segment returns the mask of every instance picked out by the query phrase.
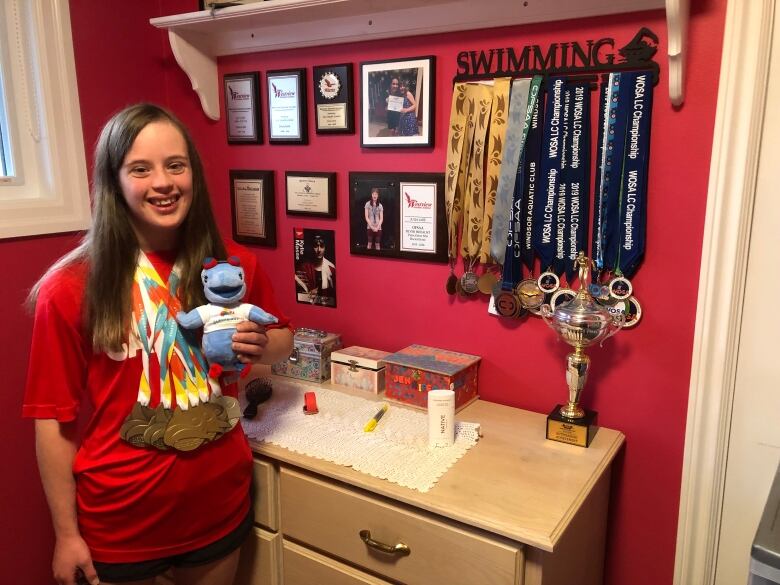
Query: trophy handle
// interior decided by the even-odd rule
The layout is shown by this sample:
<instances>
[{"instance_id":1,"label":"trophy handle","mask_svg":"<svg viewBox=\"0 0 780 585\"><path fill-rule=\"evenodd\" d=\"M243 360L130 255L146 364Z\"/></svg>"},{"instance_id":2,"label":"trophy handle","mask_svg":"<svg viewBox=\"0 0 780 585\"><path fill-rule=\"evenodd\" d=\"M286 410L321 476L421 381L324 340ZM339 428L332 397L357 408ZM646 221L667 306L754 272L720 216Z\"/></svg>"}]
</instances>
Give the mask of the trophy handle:
<instances>
[{"instance_id":1,"label":"trophy handle","mask_svg":"<svg viewBox=\"0 0 780 585\"><path fill-rule=\"evenodd\" d=\"M552 317L554 313L552 309L550 304L545 303L540 306L540 314L545 322L551 329L555 330L552 321Z\"/></svg>"},{"instance_id":2,"label":"trophy handle","mask_svg":"<svg viewBox=\"0 0 780 585\"><path fill-rule=\"evenodd\" d=\"M615 334L622 329L626 322L625 314L621 313L612 317L612 323L606 336L600 341L599 346L603 346L604 341Z\"/></svg>"}]
</instances>

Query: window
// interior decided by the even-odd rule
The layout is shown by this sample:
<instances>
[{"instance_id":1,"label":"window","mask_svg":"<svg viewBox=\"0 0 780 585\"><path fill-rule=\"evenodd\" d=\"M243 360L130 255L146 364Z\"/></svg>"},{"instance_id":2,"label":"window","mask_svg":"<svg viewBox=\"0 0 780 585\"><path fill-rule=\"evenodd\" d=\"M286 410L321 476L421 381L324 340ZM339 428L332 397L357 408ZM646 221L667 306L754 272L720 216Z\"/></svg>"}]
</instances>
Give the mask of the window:
<instances>
[{"instance_id":1,"label":"window","mask_svg":"<svg viewBox=\"0 0 780 585\"><path fill-rule=\"evenodd\" d=\"M61 0L5 0L0 3L0 238L82 230L88 226L90 217L88 186L71 36L68 2Z\"/></svg>"}]
</instances>

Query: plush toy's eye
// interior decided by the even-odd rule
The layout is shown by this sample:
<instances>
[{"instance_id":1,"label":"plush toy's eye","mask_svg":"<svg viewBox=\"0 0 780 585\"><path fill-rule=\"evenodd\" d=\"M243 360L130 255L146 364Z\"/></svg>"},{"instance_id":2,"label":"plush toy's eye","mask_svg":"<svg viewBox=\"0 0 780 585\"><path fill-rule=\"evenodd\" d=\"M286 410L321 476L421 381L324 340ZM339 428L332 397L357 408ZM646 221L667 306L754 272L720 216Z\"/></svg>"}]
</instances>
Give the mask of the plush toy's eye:
<instances>
[{"instance_id":1,"label":"plush toy's eye","mask_svg":"<svg viewBox=\"0 0 780 585\"><path fill-rule=\"evenodd\" d=\"M239 273L239 279L242 280L243 280L243 273Z\"/></svg>"},{"instance_id":2,"label":"plush toy's eye","mask_svg":"<svg viewBox=\"0 0 780 585\"><path fill-rule=\"evenodd\" d=\"M203 275L202 279L204 283L208 282L208 277L207 275Z\"/></svg>"}]
</instances>

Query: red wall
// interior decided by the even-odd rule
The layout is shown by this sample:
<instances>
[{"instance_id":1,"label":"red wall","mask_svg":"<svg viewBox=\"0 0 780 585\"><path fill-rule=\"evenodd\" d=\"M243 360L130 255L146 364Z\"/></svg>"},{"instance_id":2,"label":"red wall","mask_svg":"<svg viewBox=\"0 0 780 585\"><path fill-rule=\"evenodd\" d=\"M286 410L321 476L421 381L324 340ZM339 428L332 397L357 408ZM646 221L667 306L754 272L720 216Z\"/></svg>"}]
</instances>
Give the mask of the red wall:
<instances>
[{"instance_id":1,"label":"red wall","mask_svg":"<svg viewBox=\"0 0 780 585\"><path fill-rule=\"evenodd\" d=\"M661 37L658 56L662 81L656 89L653 115L647 256L633 284L645 312L642 324L590 351L593 366L584 395L585 406L599 410L601 425L624 431L627 441L614 469L606 583L656 585L672 581L685 421L699 268L725 0L699 2L691 18L685 105L676 112L667 100L666 24L661 12L454 34L229 57L220 60L220 73L308 67L352 61L358 78L360 61L430 55L437 56L435 149L360 150L358 136L317 136L310 117L310 146L227 146L224 123L207 121L186 77L172 62L163 34L148 26L148 17L196 9L193 0L153 4L70 0L85 139L89 159L97 131L111 111L144 98L168 104L190 127L204 159L220 224L230 234L228 169L266 169L276 171L277 249L255 248L275 283L278 299L297 324L341 332L346 343L394 350L415 342L481 355L480 390L483 398L544 413L566 396L563 365L567 349L538 318L511 324L486 315L487 301L452 299L443 291L448 269L443 265L349 255L348 171L443 171L451 85L458 51L612 37L621 45L645 25ZM46 265L74 243L72 235L3 241L0 249L16 276L4 295L2 340L9 349L4 358L13 391L0 398L11 419L5 443L16 445L9 462L18 481L2 487L3 518L29 527L29 533L0 536L0 549L35 578L28 583L47 583L52 537L35 467L31 423L19 420L30 320L18 307L26 291ZM337 310L295 303L292 274L292 226L335 229L339 277ZM334 220L293 219L284 214L284 170L337 171L338 217ZM313 109L309 79L309 113Z\"/></svg>"}]
</instances>

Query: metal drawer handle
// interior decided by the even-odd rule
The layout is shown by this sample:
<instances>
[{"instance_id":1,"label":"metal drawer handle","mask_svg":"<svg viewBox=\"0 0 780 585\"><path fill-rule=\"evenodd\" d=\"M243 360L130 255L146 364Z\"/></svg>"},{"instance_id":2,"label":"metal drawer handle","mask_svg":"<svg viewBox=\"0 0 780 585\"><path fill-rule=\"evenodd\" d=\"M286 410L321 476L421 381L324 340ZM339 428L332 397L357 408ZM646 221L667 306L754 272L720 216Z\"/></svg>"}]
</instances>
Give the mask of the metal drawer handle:
<instances>
[{"instance_id":1,"label":"metal drawer handle","mask_svg":"<svg viewBox=\"0 0 780 585\"><path fill-rule=\"evenodd\" d=\"M394 545L389 545L376 541L371 538L371 534L369 530L362 530L358 533L360 537L367 546L382 553L403 556L408 556L411 552L410 548L405 544L400 542Z\"/></svg>"}]
</instances>

